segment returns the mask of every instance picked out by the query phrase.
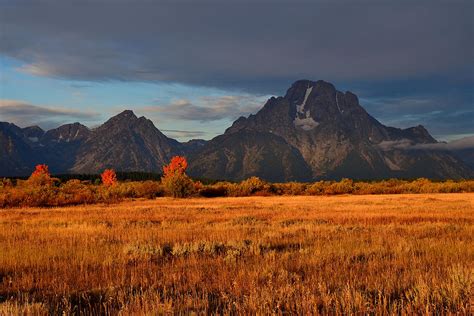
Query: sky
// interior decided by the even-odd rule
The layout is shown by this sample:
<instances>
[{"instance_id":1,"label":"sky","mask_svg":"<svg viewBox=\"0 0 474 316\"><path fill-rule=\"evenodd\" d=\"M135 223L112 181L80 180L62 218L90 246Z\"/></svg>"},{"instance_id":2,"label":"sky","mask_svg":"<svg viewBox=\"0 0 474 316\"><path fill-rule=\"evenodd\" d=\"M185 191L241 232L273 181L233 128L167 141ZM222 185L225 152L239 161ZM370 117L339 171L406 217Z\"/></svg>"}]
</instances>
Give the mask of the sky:
<instances>
[{"instance_id":1,"label":"sky","mask_svg":"<svg viewBox=\"0 0 474 316\"><path fill-rule=\"evenodd\" d=\"M183 1L119 0L0 0L0 121L10 121L20 126L37 125L47 129L78 121L90 127L98 126L110 117L125 109L131 109L139 116L149 117L162 132L181 141L197 138L210 139L220 134L238 118L258 111L269 97L283 95L294 80L305 79L330 81L341 91L351 91L359 96L360 103L372 115L386 125L403 128L423 124L438 140L451 140L474 135L474 1L448 0L413 1L363 0L304 1L258 0Z\"/></svg>"}]
</instances>

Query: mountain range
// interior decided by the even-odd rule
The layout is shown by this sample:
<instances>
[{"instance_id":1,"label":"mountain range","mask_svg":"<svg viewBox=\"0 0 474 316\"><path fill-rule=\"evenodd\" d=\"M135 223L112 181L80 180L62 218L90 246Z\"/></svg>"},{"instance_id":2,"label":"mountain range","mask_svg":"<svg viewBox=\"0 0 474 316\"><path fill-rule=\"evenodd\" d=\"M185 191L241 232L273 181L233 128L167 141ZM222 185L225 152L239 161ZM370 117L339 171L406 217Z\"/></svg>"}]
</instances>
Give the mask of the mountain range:
<instances>
[{"instance_id":1,"label":"mountain range","mask_svg":"<svg viewBox=\"0 0 474 316\"><path fill-rule=\"evenodd\" d=\"M310 181L320 179L336 179L344 177L359 179L376 179L396 177L408 178L423 177L438 179L457 179L474 177L473 150L465 147L450 147L435 140L422 125L405 129L385 126L365 111L354 93L338 91L331 83L323 81L298 80L290 87L284 97L271 97L256 114L239 118L222 134L209 141L197 140L181 143L164 135L152 122L144 117L138 117L129 109L113 117L97 128L91 129L79 123L67 124L45 132L38 126L21 128L11 123L0 122L0 176L20 176L30 174L35 164L47 163L53 173L98 173L107 168L113 168L119 171L134 171L157 172L175 155L183 155L188 158L190 176L215 179L241 180L255 175L270 181Z\"/></svg>"}]
</instances>

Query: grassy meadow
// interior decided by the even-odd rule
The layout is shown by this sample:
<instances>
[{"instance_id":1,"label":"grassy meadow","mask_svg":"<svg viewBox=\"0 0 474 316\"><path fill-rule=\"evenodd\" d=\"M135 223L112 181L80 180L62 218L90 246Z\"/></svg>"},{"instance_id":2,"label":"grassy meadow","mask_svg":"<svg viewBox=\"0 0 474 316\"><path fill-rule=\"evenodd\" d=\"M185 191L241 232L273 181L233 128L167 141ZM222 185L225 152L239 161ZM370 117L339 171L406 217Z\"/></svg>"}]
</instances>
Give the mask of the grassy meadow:
<instances>
[{"instance_id":1,"label":"grassy meadow","mask_svg":"<svg viewBox=\"0 0 474 316\"><path fill-rule=\"evenodd\" d=\"M474 193L424 194L240 197L137 200L105 205L101 204L46 208L18 208L0 209L0 315L19 314L111 314L134 315L168 313L210 313L267 314L271 313L324 314L372 313L377 314L468 314L474 312Z\"/></svg>"}]
</instances>

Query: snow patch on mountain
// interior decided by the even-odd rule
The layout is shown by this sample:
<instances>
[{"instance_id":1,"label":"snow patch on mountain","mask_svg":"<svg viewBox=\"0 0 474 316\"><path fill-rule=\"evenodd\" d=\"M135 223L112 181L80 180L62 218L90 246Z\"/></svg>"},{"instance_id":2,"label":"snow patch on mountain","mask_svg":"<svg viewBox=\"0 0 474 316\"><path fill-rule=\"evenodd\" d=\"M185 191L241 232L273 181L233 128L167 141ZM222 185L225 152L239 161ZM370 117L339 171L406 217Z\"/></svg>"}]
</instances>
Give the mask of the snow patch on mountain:
<instances>
[{"instance_id":1,"label":"snow patch on mountain","mask_svg":"<svg viewBox=\"0 0 474 316\"><path fill-rule=\"evenodd\" d=\"M314 120L311 116L310 114L310 110L305 110L305 106L308 98L312 91L313 87L311 86L306 89L305 96L302 104L298 105L297 103L296 108L296 116L294 120L294 126L298 128L300 128L306 131L312 130L313 129L319 125L319 123L315 121Z\"/></svg>"},{"instance_id":2,"label":"snow patch on mountain","mask_svg":"<svg viewBox=\"0 0 474 316\"><path fill-rule=\"evenodd\" d=\"M345 112L342 110L342 112L338 102L338 97L337 90L335 96L336 102L336 104L338 109L340 113L341 113Z\"/></svg>"},{"instance_id":3,"label":"snow patch on mountain","mask_svg":"<svg viewBox=\"0 0 474 316\"><path fill-rule=\"evenodd\" d=\"M300 105L296 105L297 112L303 114L305 105L306 105L307 100L312 91L313 87L311 86L312 87L308 87L305 93L305 96L302 104Z\"/></svg>"},{"instance_id":4,"label":"snow patch on mountain","mask_svg":"<svg viewBox=\"0 0 474 316\"><path fill-rule=\"evenodd\" d=\"M308 117L302 118L296 117L294 121L294 123L295 127L300 128L306 131L307 131L311 130L315 128L320 124L312 119L314 118Z\"/></svg>"}]
</instances>

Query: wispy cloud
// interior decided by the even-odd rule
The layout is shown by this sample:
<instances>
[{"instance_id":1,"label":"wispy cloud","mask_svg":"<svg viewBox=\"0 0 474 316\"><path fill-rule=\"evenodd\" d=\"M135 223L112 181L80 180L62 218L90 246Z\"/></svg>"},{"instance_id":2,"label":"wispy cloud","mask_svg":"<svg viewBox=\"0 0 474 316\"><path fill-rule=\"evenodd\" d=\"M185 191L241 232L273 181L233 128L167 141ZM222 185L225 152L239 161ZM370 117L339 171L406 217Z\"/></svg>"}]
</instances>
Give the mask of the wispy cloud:
<instances>
[{"instance_id":1,"label":"wispy cloud","mask_svg":"<svg viewBox=\"0 0 474 316\"><path fill-rule=\"evenodd\" d=\"M377 145L384 151L388 151L396 149L403 150L429 150L452 151L474 148L474 136L471 136L449 142L430 143L426 144L414 143L408 139L404 139L395 141L384 141Z\"/></svg>"},{"instance_id":2,"label":"wispy cloud","mask_svg":"<svg viewBox=\"0 0 474 316\"><path fill-rule=\"evenodd\" d=\"M67 122L82 121L95 121L101 118L99 113L92 111L82 111L59 107L55 107L39 105L34 105L27 102L18 100L0 99L0 117L2 121L6 121L14 123L20 126L39 125L45 128L51 128Z\"/></svg>"},{"instance_id":3,"label":"wispy cloud","mask_svg":"<svg viewBox=\"0 0 474 316\"><path fill-rule=\"evenodd\" d=\"M164 132L167 136L174 138L197 138L202 137L209 134L203 131L196 131L180 130L176 130L164 129L160 131Z\"/></svg>"},{"instance_id":4,"label":"wispy cloud","mask_svg":"<svg viewBox=\"0 0 474 316\"><path fill-rule=\"evenodd\" d=\"M177 99L168 104L144 107L140 109L143 112L164 116L168 118L181 120L207 122L225 119L233 120L241 116L246 116L259 110L263 105L268 96L263 97L248 95L229 95L216 97L207 96L201 97L194 101L186 99Z\"/></svg>"}]
</instances>

